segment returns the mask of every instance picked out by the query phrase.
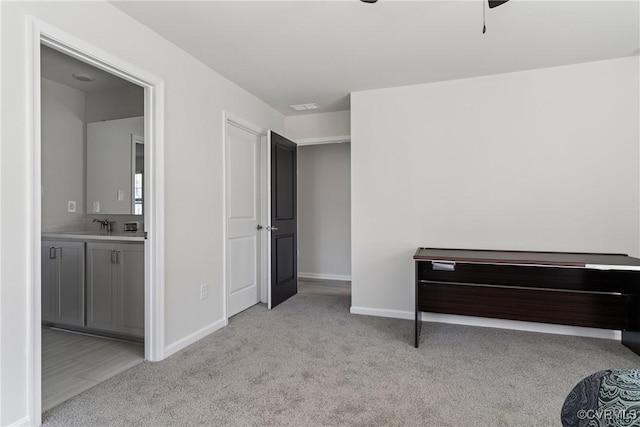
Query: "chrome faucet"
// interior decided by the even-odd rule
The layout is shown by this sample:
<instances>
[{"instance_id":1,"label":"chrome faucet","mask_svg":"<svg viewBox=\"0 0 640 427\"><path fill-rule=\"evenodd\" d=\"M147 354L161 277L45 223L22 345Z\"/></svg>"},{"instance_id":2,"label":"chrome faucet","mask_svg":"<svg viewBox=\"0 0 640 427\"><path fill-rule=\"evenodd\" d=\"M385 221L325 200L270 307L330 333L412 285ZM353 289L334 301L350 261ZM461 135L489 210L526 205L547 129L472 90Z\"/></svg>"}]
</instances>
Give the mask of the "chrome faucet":
<instances>
[{"instance_id":1,"label":"chrome faucet","mask_svg":"<svg viewBox=\"0 0 640 427\"><path fill-rule=\"evenodd\" d=\"M93 219L93 222L97 222L100 223L100 228L101 230L105 230L108 232L112 232L112 227L115 222L116 221L110 221L107 219L102 220L98 219Z\"/></svg>"}]
</instances>

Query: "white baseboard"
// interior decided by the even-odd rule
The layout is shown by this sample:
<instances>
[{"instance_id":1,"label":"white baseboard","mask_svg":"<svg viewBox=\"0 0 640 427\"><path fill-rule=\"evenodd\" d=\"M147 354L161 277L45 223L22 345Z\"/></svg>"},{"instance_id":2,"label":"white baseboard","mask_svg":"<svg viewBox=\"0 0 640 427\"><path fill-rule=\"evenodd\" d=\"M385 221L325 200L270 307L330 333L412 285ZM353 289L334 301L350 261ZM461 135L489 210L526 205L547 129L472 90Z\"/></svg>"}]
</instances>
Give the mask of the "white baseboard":
<instances>
[{"instance_id":1,"label":"white baseboard","mask_svg":"<svg viewBox=\"0 0 640 427\"><path fill-rule=\"evenodd\" d=\"M30 426L34 424L30 420L29 416L27 416L10 424L9 425L9 426L14 427Z\"/></svg>"},{"instance_id":2,"label":"white baseboard","mask_svg":"<svg viewBox=\"0 0 640 427\"><path fill-rule=\"evenodd\" d=\"M350 311L351 314L356 314L372 316L380 317L395 318L400 319L413 320L416 315L412 312L408 311L404 311L384 309L378 309L363 307L351 306Z\"/></svg>"},{"instance_id":3,"label":"white baseboard","mask_svg":"<svg viewBox=\"0 0 640 427\"><path fill-rule=\"evenodd\" d=\"M166 358L192 344L210 334L228 325L227 319L221 319L217 321L165 347L164 357Z\"/></svg>"},{"instance_id":4,"label":"white baseboard","mask_svg":"<svg viewBox=\"0 0 640 427\"><path fill-rule=\"evenodd\" d=\"M495 328L554 334L596 338L617 340L621 340L621 331L573 326L509 320L445 314L423 312L421 315L421 320L431 322ZM404 311L351 306L350 313L355 314L411 320L415 319L415 313L411 311Z\"/></svg>"},{"instance_id":5,"label":"white baseboard","mask_svg":"<svg viewBox=\"0 0 640 427\"><path fill-rule=\"evenodd\" d=\"M351 276L349 275L321 274L323 273L311 273L299 272L298 275L299 278L317 279L322 280L346 281L351 281Z\"/></svg>"}]
</instances>

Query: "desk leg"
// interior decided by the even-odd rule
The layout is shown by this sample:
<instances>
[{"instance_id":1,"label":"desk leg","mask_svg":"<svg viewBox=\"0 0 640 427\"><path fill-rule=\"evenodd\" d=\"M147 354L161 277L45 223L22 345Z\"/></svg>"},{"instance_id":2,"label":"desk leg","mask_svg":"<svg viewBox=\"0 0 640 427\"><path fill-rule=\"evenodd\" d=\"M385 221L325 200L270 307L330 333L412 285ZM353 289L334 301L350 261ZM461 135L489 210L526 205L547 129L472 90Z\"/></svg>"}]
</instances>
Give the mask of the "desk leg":
<instances>
[{"instance_id":1,"label":"desk leg","mask_svg":"<svg viewBox=\"0 0 640 427\"><path fill-rule=\"evenodd\" d=\"M622 333L622 344L629 348L636 354L640 355L640 332L638 332L623 330Z\"/></svg>"},{"instance_id":2,"label":"desk leg","mask_svg":"<svg viewBox=\"0 0 640 427\"><path fill-rule=\"evenodd\" d=\"M420 313L416 308L415 315L415 325L414 329L415 333L415 348L419 348L419 344L421 329L421 325L422 323L420 319Z\"/></svg>"},{"instance_id":3,"label":"desk leg","mask_svg":"<svg viewBox=\"0 0 640 427\"><path fill-rule=\"evenodd\" d=\"M419 274L418 270L419 262L415 262L415 290L414 294L415 316L414 332L415 336L415 348L419 348L419 343L421 328L421 323L419 307L419 297L418 293L419 287L419 282L418 280Z\"/></svg>"},{"instance_id":4,"label":"desk leg","mask_svg":"<svg viewBox=\"0 0 640 427\"><path fill-rule=\"evenodd\" d=\"M629 313L628 328L622 331L622 344L629 348L636 354L640 355L640 296L636 295L629 295Z\"/></svg>"}]
</instances>

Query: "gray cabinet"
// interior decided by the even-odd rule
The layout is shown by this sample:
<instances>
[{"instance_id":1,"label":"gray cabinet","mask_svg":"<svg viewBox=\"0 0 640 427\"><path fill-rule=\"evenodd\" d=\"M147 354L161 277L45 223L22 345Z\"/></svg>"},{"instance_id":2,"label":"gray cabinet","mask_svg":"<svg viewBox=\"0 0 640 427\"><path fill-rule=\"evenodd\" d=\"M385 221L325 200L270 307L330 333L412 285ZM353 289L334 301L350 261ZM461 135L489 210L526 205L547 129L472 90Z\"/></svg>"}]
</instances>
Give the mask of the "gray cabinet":
<instances>
[{"instance_id":1,"label":"gray cabinet","mask_svg":"<svg viewBox=\"0 0 640 427\"><path fill-rule=\"evenodd\" d=\"M42 321L65 325L84 326L84 273L85 261L84 242L70 242L51 240L42 240L41 245L41 266L42 276L41 289Z\"/></svg>"},{"instance_id":2,"label":"gray cabinet","mask_svg":"<svg viewBox=\"0 0 640 427\"><path fill-rule=\"evenodd\" d=\"M142 337L144 336L144 243L94 243L90 242L86 244L87 267L87 321L85 325L89 328Z\"/></svg>"}]
</instances>

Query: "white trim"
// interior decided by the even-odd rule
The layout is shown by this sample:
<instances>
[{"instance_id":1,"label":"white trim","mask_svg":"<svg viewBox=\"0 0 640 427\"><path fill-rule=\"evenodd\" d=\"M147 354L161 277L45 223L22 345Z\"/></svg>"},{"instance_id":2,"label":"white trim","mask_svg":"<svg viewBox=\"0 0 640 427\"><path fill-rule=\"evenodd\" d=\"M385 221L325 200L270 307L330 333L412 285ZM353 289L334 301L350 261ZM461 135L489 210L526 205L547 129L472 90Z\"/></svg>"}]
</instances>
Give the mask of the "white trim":
<instances>
[{"instance_id":1,"label":"white trim","mask_svg":"<svg viewBox=\"0 0 640 427\"><path fill-rule=\"evenodd\" d=\"M421 317L422 321L451 324L525 331L550 334L597 338L604 339L621 340L621 331L573 326L499 319L422 312ZM410 320L414 320L416 314L412 311L405 311L351 306L350 313L354 314L393 318Z\"/></svg>"},{"instance_id":2,"label":"white trim","mask_svg":"<svg viewBox=\"0 0 640 427\"><path fill-rule=\"evenodd\" d=\"M224 123L230 123L239 128L244 130L257 136L262 136L266 135L267 130L254 125L238 117L223 111L223 115Z\"/></svg>"},{"instance_id":3,"label":"white trim","mask_svg":"<svg viewBox=\"0 0 640 427\"><path fill-rule=\"evenodd\" d=\"M392 318L410 320L414 319L414 312L396 310L368 308L366 307L351 306L350 311L351 314L365 315L379 317Z\"/></svg>"},{"instance_id":4,"label":"white trim","mask_svg":"<svg viewBox=\"0 0 640 427\"><path fill-rule=\"evenodd\" d=\"M227 326L228 322L226 318L223 318L190 334L183 338L169 345L165 349L165 358L170 356L209 335L226 326Z\"/></svg>"},{"instance_id":5,"label":"white trim","mask_svg":"<svg viewBox=\"0 0 640 427\"><path fill-rule=\"evenodd\" d=\"M223 319L228 320L228 286L227 282L228 278L227 265L227 248L228 244L227 233L227 155L227 130L228 118L227 113L224 109L222 112L222 178L223 190L221 207L222 211L222 258L222 264L223 268L222 272L223 278Z\"/></svg>"},{"instance_id":6,"label":"white trim","mask_svg":"<svg viewBox=\"0 0 640 427\"><path fill-rule=\"evenodd\" d=\"M351 135L343 135L341 136L322 137L314 138L304 138L298 139L294 141L298 146L327 144L340 143L351 142Z\"/></svg>"},{"instance_id":7,"label":"white trim","mask_svg":"<svg viewBox=\"0 0 640 427\"><path fill-rule=\"evenodd\" d=\"M2 104L0 101L0 165L2 165L2 156L1 154L3 146L2 136ZM0 388L3 383L2 379L3 377L2 360L3 350L2 341L0 338ZM0 173L0 224L2 224L2 198L1 194L2 184L2 177ZM2 99L2 55L0 55L0 99ZM0 279L2 276L2 256L1 243L0 246ZM2 293L0 290L0 311L2 311ZM2 405L0 401L0 423L2 420ZM2 228L0 225L0 242L3 242L2 235ZM2 7L0 7L0 22L2 22ZM2 317L0 314L0 332L2 329ZM29 34L27 37L27 43L29 43Z\"/></svg>"},{"instance_id":8,"label":"white trim","mask_svg":"<svg viewBox=\"0 0 640 427\"><path fill-rule=\"evenodd\" d=\"M3 352L2 340L0 338L0 387L3 382L2 356ZM2 206L2 196L1 198L2 179L0 175L0 225L2 222L1 218ZM1 73L2 65L2 61L0 58L0 100L2 96L2 83L1 85L2 78ZM2 123L1 125L2 120L0 118L0 153L2 150L2 138L1 133ZM0 248L0 279L2 276L2 252ZM2 405L0 401L0 422L2 419ZM2 227L0 227L0 242L3 242L2 235ZM1 296L2 292L0 292L0 311L2 308L2 298ZM2 22L2 7L0 7L0 22ZM2 317L0 314L0 330L2 330ZM0 102L0 117L2 117L2 108ZM0 166L2 163L2 158L1 154L0 155Z\"/></svg>"},{"instance_id":9,"label":"white trim","mask_svg":"<svg viewBox=\"0 0 640 427\"><path fill-rule=\"evenodd\" d=\"M39 27L38 22L29 16L28 20L27 49L27 130L27 158L33 160L27 163L27 214L28 218L27 245L27 320L27 408L28 424L41 425L41 306L41 261L40 254L41 214L41 106L40 81L40 44L43 31Z\"/></svg>"},{"instance_id":10,"label":"white trim","mask_svg":"<svg viewBox=\"0 0 640 427\"><path fill-rule=\"evenodd\" d=\"M144 227L148 237L145 241L145 358L150 361L160 361L164 359L165 345L165 302L164 298L165 292L165 259L164 255L165 241L164 196L165 190L164 167L165 163L164 148L164 81L153 77L145 87L145 161Z\"/></svg>"},{"instance_id":11,"label":"white trim","mask_svg":"<svg viewBox=\"0 0 640 427\"><path fill-rule=\"evenodd\" d=\"M270 151L269 138L267 135L270 131L267 130L265 134L261 139L261 175L261 192L263 202L261 206L262 212L262 223L265 227L270 224L270 202L271 198L270 193ZM265 235L261 242L261 251L262 255L261 272L262 277L260 299L262 303L268 304L269 297L268 295L271 277L270 275L271 257L270 233L264 233Z\"/></svg>"},{"instance_id":12,"label":"white trim","mask_svg":"<svg viewBox=\"0 0 640 427\"><path fill-rule=\"evenodd\" d=\"M27 416L8 425L11 427L27 427L33 425L30 423L30 419L29 416Z\"/></svg>"},{"instance_id":13,"label":"white trim","mask_svg":"<svg viewBox=\"0 0 640 427\"><path fill-rule=\"evenodd\" d=\"M299 272L298 275L299 278L303 278L323 280L344 281L351 281L351 275L343 275L329 274L315 273Z\"/></svg>"},{"instance_id":14,"label":"white trim","mask_svg":"<svg viewBox=\"0 0 640 427\"><path fill-rule=\"evenodd\" d=\"M145 356L150 362L164 359L164 154L164 81L151 74L82 40L33 17L27 16L27 156L33 160L27 163L27 206L28 218L27 243L27 297L30 302L27 308L27 359L28 367L27 378L28 424L37 425L41 424L41 315L40 292L41 280L40 273L41 203L41 130L40 117L41 107L40 84L40 45L45 45L145 88L145 169L145 228L150 236L145 242Z\"/></svg>"},{"instance_id":15,"label":"white trim","mask_svg":"<svg viewBox=\"0 0 640 427\"><path fill-rule=\"evenodd\" d=\"M266 183L266 224L271 225L272 218L271 217L271 140L271 131L268 131L266 137L266 157L265 155L266 161L265 169ZM267 241L266 248L267 246L267 273L265 291L265 300L262 301L267 304L267 309L272 309L272 295L271 288L272 284L271 282L272 276L271 261L272 257L271 244L271 232L265 240Z\"/></svg>"}]
</instances>

